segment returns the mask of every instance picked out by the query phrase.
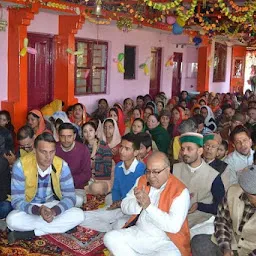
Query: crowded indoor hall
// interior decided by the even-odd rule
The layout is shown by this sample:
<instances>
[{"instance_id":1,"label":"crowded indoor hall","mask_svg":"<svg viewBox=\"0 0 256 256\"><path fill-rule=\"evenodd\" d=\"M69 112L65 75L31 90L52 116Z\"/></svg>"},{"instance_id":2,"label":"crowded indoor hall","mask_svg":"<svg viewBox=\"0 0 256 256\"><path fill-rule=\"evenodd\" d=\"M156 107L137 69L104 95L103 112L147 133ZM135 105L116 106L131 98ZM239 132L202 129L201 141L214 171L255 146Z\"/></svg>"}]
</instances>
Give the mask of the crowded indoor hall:
<instances>
[{"instance_id":1,"label":"crowded indoor hall","mask_svg":"<svg viewBox=\"0 0 256 256\"><path fill-rule=\"evenodd\" d=\"M256 256L256 38L256 2L252 0L158 0L131 1L107 0L0 0L0 58L2 65L0 72L0 174L0 256L32 255L67 256Z\"/></svg>"}]
</instances>

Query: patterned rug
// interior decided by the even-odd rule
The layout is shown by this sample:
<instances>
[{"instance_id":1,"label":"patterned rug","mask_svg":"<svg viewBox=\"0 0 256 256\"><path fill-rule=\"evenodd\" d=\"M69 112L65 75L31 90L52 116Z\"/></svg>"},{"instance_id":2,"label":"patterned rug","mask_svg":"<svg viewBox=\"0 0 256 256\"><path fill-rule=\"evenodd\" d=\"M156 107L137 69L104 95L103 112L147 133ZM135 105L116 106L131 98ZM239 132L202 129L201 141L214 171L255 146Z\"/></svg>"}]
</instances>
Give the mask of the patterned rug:
<instances>
[{"instance_id":1,"label":"patterned rug","mask_svg":"<svg viewBox=\"0 0 256 256\"><path fill-rule=\"evenodd\" d=\"M3 256L42 256L40 255L49 256L106 256L110 254L104 249L103 239L104 233L100 233L96 231L79 226L78 225L77 232L70 234L54 234L33 238L33 239L18 241L11 245L8 244L7 237L7 232L0 232L0 255ZM87 203L83 205L83 210L93 210L103 206L105 198L104 196L95 196L87 195Z\"/></svg>"}]
</instances>

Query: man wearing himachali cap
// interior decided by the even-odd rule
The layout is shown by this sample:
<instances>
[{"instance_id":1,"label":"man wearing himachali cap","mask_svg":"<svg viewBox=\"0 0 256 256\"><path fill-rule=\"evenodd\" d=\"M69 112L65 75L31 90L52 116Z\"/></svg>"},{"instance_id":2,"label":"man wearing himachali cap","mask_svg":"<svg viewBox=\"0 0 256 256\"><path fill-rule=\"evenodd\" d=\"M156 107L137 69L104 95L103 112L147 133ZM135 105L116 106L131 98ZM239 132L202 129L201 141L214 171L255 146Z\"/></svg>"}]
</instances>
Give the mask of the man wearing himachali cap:
<instances>
[{"instance_id":1,"label":"man wearing himachali cap","mask_svg":"<svg viewBox=\"0 0 256 256\"><path fill-rule=\"evenodd\" d=\"M184 183L190 192L191 199L191 203L188 218L190 229L196 225L204 222L211 218L214 215L216 215L218 205L221 201L224 196L225 192L224 186L221 178L218 172L211 167L202 159L203 149L203 137L201 134L189 132L181 135L180 139L181 145L181 154L183 162L182 163L178 163L173 166L173 174Z\"/></svg>"},{"instance_id":2,"label":"man wearing himachali cap","mask_svg":"<svg viewBox=\"0 0 256 256\"><path fill-rule=\"evenodd\" d=\"M244 256L256 256L256 216L255 212L256 206L256 165L252 165L239 172L238 173L238 184L232 185L229 189L222 202L218 207L217 215L214 222L215 230L214 236L206 235L199 235L194 237L191 243L193 256L222 256L220 255L229 256L233 255Z\"/></svg>"}]
</instances>

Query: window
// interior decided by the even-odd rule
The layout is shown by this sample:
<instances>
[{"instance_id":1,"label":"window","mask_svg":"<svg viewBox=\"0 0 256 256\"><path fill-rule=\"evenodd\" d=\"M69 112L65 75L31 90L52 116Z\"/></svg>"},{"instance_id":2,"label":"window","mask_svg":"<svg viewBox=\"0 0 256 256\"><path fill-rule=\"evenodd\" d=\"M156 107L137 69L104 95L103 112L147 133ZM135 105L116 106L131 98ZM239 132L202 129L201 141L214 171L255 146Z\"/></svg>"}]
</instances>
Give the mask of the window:
<instances>
[{"instance_id":1,"label":"window","mask_svg":"<svg viewBox=\"0 0 256 256\"><path fill-rule=\"evenodd\" d=\"M106 42L97 41L81 39L76 39L76 50L80 51L81 50L83 51L83 55L76 56L76 70L75 75L76 79L75 88L75 94L78 95L92 94L101 93L106 93L107 77L107 63L108 43Z\"/></svg>"},{"instance_id":2,"label":"window","mask_svg":"<svg viewBox=\"0 0 256 256\"><path fill-rule=\"evenodd\" d=\"M124 75L124 79L135 79L135 63L136 51L136 47L134 46L129 46L125 45L125 49L124 54L125 55L124 60L124 67L125 71Z\"/></svg>"}]
</instances>

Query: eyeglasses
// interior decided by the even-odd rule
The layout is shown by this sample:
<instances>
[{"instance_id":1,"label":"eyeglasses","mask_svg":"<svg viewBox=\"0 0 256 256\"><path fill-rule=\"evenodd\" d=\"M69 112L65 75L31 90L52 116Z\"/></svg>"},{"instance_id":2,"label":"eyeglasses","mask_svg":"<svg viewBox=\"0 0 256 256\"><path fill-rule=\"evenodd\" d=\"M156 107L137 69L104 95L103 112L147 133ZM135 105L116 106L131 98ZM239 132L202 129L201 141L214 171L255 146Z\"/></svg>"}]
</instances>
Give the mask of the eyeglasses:
<instances>
[{"instance_id":1,"label":"eyeglasses","mask_svg":"<svg viewBox=\"0 0 256 256\"><path fill-rule=\"evenodd\" d=\"M161 170L155 170L149 171L151 170L146 170L145 174L146 172L146 175L150 175L151 174L156 176L160 174L162 172L167 168L167 166L165 167Z\"/></svg>"},{"instance_id":2,"label":"eyeglasses","mask_svg":"<svg viewBox=\"0 0 256 256\"><path fill-rule=\"evenodd\" d=\"M209 149L218 149L219 146L217 145L210 145L206 144L205 143L204 148Z\"/></svg>"}]
</instances>

